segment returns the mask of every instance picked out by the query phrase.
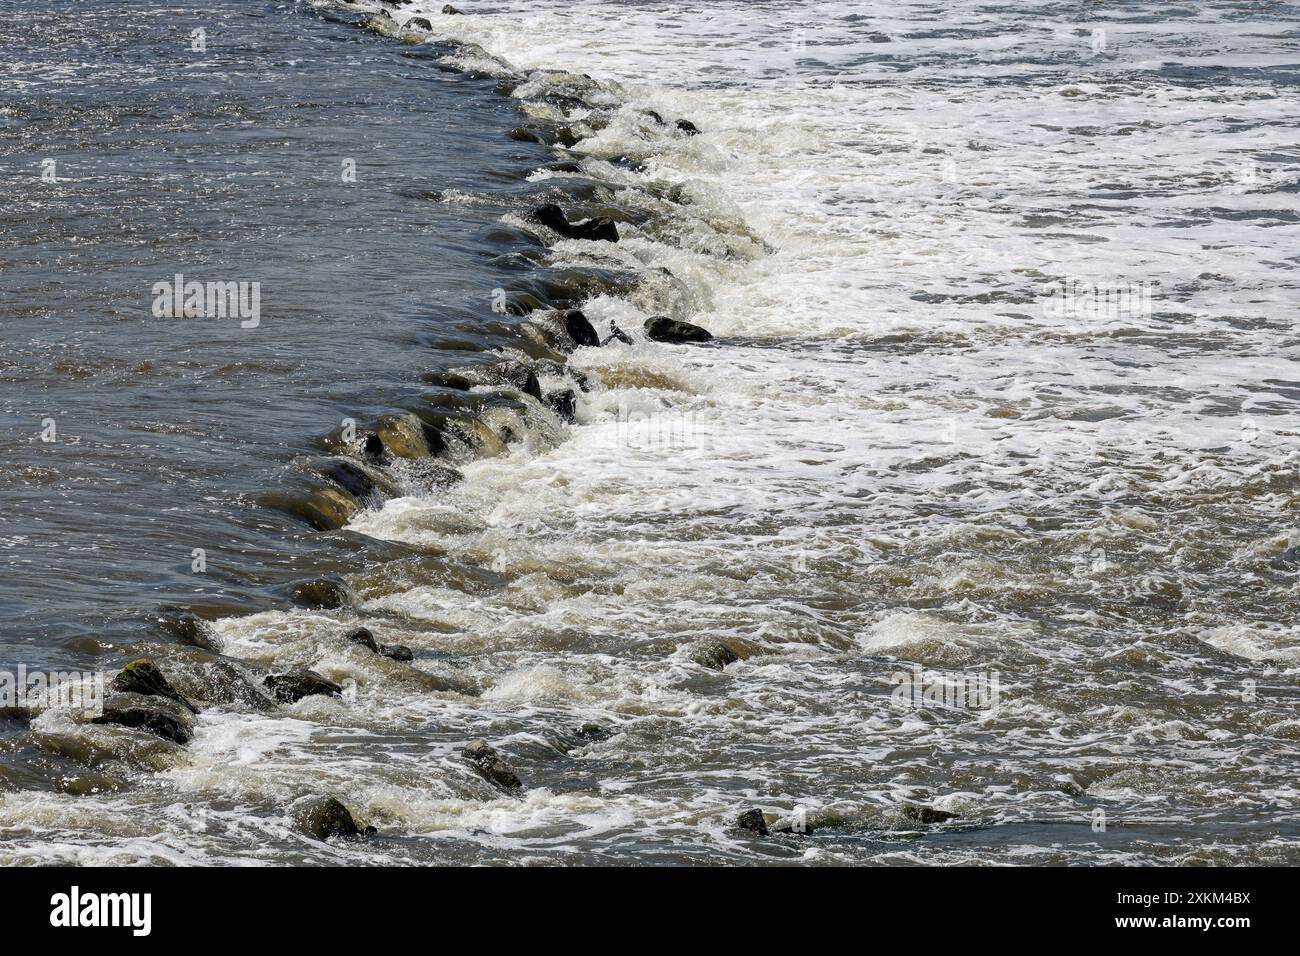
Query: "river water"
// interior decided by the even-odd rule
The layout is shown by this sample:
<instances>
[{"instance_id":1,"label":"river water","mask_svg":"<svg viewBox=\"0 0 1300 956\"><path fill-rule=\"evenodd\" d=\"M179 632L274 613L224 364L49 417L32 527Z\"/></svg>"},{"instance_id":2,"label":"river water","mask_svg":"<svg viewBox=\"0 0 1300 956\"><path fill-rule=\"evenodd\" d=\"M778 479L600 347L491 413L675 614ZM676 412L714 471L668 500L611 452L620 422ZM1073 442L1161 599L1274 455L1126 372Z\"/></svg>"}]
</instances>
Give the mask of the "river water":
<instances>
[{"instance_id":1,"label":"river water","mask_svg":"<svg viewBox=\"0 0 1300 956\"><path fill-rule=\"evenodd\" d=\"M1300 238L1300 8L1278 3L739 3L547 2L381 5L220 0L203 6L19 0L0 26L0 500L0 667L116 669L146 655L203 708L186 746L60 711L0 712L0 854L12 863L1300 863L1300 614L1298 242ZM385 421L389 434L444 436L437 458L462 476L448 486L429 457L386 457L373 495L345 496L327 475ZM156 316L156 284L185 280L258 284L257 317ZM284 706L214 689L214 667L256 686L268 672L308 666L345 689ZM315 793L338 796L375 837L323 844L296 830L291 807ZM618 221L619 243L563 239L532 222L529 211L548 202ZM527 785L519 797L498 793L459 756L471 737L493 744ZM502 358L533 364L543 393L575 390L575 422L491 375ZM548 309L578 305L604 338L613 322L634 340L574 349ZM702 324L717 337L703 346L648 342L641 326L654 313ZM295 607L293 583L327 576L348 587L344 608ZM355 625L414 650L412 664L389 661L343 639ZM814 831L759 837L734 825L750 807ZM737 660L720 669L699 663L720 641ZM961 702L941 692L958 682L982 692ZM918 822L909 805L956 815Z\"/></svg>"}]
</instances>

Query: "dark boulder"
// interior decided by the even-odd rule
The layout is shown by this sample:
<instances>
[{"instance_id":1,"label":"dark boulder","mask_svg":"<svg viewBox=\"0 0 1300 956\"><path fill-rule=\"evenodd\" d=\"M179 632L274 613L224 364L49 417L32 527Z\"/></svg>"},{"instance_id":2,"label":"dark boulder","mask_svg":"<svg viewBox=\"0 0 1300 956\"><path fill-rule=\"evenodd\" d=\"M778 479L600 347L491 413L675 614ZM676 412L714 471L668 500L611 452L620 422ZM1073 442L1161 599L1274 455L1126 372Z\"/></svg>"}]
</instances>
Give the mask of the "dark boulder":
<instances>
[{"instance_id":1,"label":"dark boulder","mask_svg":"<svg viewBox=\"0 0 1300 956\"><path fill-rule=\"evenodd\" d=\"M618 242L619 233L613 220L603 217L593 218L580 223L571 223L558 205L548 204L534 210L533 216L540 223L563 237L584 240Z\"/></svg>"},{"instance_id":2,"label":"dark boulder","mask_svg":"<svg viewBox=\"0 0 1300 956\"><path fill-rule=\"evenodd\" d=\"M431 32L433 28L431 23L427 18L419 17L414 17L407 22L407 26L411 28L423 30L427 32Z\"/></svg>"},{"instance_id":3,"label":"dark boulder","mask_svg":"<svg viewBox=\"0 0 1300 956\"><path fill-rule=\"evenodd\" d=\"M676 122L676 128L690 136L697 135L701 132L691 121L684 119L678 119Z\"/></svg>"},{"instance_id":4,"label":"dark boulder","mask_svg":"<svg viewBox=\"0 0 1300 956\"><path fill-rule=\"evenodd\" d=\"M379 653L379 646L371 631L367 628L361 627L354 630L345 635L346 640L352 643L366 648L375 653Z\"/></svg>"},{"instance_id":5,"label":"dark boulder","mask_svg":"<svg viewBox=\"0 0 1300 956\"><path fill-rule=\"evenodd\" d=\"M362 453L366 460L376 464L382 464L385 457L385 447L381 438L377 435L373 434L369 434L362 440Z\"/></svg>"},{"instance_id":6,"label":"dark boulder","mask_svg":"<svg viewBox=\"0 0 1300 956\"><path fill-rule=\"evenodd\" d=\"M910 805L904 805L901 809L903 816L909 820L924 825L932 825L942 823L957 818L958 814L950 812L938 810L928 806Z\"/></svg>"},{"instance_id":7,"label":"dark boulder","mask_svg":"<svg viewBox=\"0 0 1300 956\"><path fill-rule=\"evenodd\" d=\"M655 316L646 320L645 329L649 338L653 341L667 343L694 343L710 341L713 337L707 330L693 324L679 321L663 316Z\"/></svg>"},{"instance_id":8,"label":"dark boulder","mask_svg":"<svg viewBox=\"0 0 1300 956\"><path fill-rule=\"evenodd\" d=\"M372 835L377 832L374 827L359 827L349 810L336 798L320 796L307 799L294 808L293 815L294 823L301 832L315 839L324 841L334 837L349 839Z\"/></svg>"},{"instance_id":9,"label":"dark boulder","mask_svg":"<svg viewBox=\"0 0 1300 956\"><path fill-rule=\"evenodd\" d=\"M383 656L395 661L407 663L414 661L413 651L405 645L394 644L392 645L381 645L378 652Z\"/></svg>"},{"instance_id":10,"label":"dark boulder","mask_svg":"<svg viewBox=\"0 0 1300 956\"><path fill-rule=\"evenodd\" d=\"M537 128L525 127L516 127L509 131L508 135L510 139L520 142L526 142L540 144L546 144L547 140Z\"/></svg>"},{"instance_id":11,"label":"dark boulder","mask_svg":"<svg viewBox=\"0 0 1300 956\"><path fill-rule=\"evenodd\" d=\"M497 363L482 370L487 379L512 387L534 398L540 402L543 398L539 381L534 370L522 362L510 360Z\"/></svg>"},{"instance_id":12,"label":"dark boulder","mask_svg":"<svg viewBox=\"0 0 1300 956\"><path fill-rule=\"evenodd\" d=\"M579 346L596 346L600 344L599 338L593 326L581 310L571 309L560 313L560 318L569 337Z\"/></svg>"},{"instance_id":13,"label":"dark boulder","mask_svg":"<svg viewBox=\"0 0 1300 956\"><path fill-rule=\"evenodd\" d=\"M549 394L546 398L546 405L560 417L566 421L571 422L576 421L576 393L570 388Z\"/></svg>"},{"instance_id":14,"label":"dark boulder","mask_svg":"<svg viewBox=\"0 0 1300 956\"><path fill-rule=\"evenodd\" d=\"M443 6L441 12L445 15L461 15L462 11L459 10L452 5L448 4Z\"/></svg>"},{"instance_id":15,"label":"dark boulder","mask_svg":"<svg viewBox=\"0 0 1300 956\"><path fill-rule=\"evenodd\" d=\"M760 836L769 836L769 831L762 810L756 808L745 811L737 818L736 825L740 829L748 831Z\"/></svg>"},{"instance_id":16,"label":"dark boulder","mask_svg":"<svg viewBox=\"0 0 1300 956\"><path fill-rule=\"evenodd\" d=\"M511 794L516 794L523 789L523 784L514 772L496 750L479 738L466 744L461 754L482 777L504 792Z\"/></svg>"},{"instance_id":17,"label":"dark boulder","mask_svg":"<svg viewBox=\"0 0 1300 956\"><path fill-rule=\"evenodd\" d=\"M646 110L645 114L659 124L664 125L665 121L661 114L654 110Z\"/></svg>"},{"instance_id":18,"label":"dark boulder","mask_svg":"<svg viewBox=\"0 0 1300 956\"><path fill-rule=\"evenodd\" d=\"M589 241L596 241L619 242L620 236L617 227L613 220L605 217L599 217L571 225L571 238Z\"/></svg>"},{"instance_id":19,"label":"dark boulder","mask_svg":"<svg viewBox=\"0 0 1300 956\"><path fill-rule=\"evenodd\" d=\"M114 725L143 730L180 745L188 743L192 738L192 730L183 720L161 709L109 702L105 705L103 714L92 719L91 723L99 725Z\"/></svg>"},{"instance_id":20,"label":"dark boulder","mask_svg":"<svg viewBox=\"0 0 1300 956\"><path fill-rule=\"evenodd\" d=\"M299 606L315 609L337 609L345 606L351 601L347 587L340 582L329 579L318 579L294 585L291 594L291 600Z\"/></svg>"},{"instance_id":21,"label":"dark boulder","mask_svg":"<svg viewBox=\"0 0 1300 956\"><path fill-rule=\"evenodd\" d=\"M723 641L715 639L710 639L699 642L692 647L689 655L691 660L702 666L717 670L722 670L730 664L740 660L739 656Z\"/></svg>"},{"instance_id":22,"label":"dark boulder","mask_svg":"<svg viewBox=\"0 0 1300 956\"><path fill-rule=\"evenodd\" d=\"M264 684L275 698L282 703L294 703L306 697L319 695L341 697L342 687L309 670L300 669L281 674L265 676Z\"/></svg>"},{"instance_id":23,"label":"dark boulder","mask_svg":"<svg viewBox=\"0 0 1300 956\"><path fill-rule=\"evenodd\" d=\"M112 689L119 692L134 693L144 696L158 696L167 698L179 704L195 715L199 713L198 708L173 688L156 664L147 659L138 659L127 664L112 682Z\"/></svg>"}]
</instances>

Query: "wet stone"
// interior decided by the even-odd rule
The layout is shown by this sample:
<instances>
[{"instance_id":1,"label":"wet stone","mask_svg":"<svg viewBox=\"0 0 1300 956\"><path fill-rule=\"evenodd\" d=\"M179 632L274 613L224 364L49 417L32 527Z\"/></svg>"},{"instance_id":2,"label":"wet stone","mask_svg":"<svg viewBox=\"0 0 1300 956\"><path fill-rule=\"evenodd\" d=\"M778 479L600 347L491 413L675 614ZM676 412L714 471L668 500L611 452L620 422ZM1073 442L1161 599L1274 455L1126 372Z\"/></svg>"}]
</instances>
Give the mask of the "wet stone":
<instances>
[{"instance_id":1,"label":"wet stone","mask_svg":"<svg viewBox=\"0 0 1300 956\"><path fill-rule=\"evenodd\" d=\"M509 794L516 794L524 788L522 782L497 751L480 738L466 744L462 751L462 755L481 776L499 789Z\"/></svg>"},{"instance_id":2,"label":"wet stone","mask_svg":"<svg viewBox=\"0 0 1300 956\"><path fill-rule=\"evenodd\" d=\"M266 676L264 684L276 699L283 703L293 703L309 696L341 696L342 690L341 686L309 670L300 669L284 673Z\"/></svg>"}]
</instances>

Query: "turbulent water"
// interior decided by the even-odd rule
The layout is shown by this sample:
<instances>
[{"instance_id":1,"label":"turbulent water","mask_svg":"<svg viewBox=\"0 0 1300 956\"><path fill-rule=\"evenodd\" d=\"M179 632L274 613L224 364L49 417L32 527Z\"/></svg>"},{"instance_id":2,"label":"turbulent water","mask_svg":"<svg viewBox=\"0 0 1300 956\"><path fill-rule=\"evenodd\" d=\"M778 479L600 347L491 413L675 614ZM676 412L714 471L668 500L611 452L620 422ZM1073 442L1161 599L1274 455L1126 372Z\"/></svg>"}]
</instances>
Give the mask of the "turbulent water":
<instances>
[{"instance_id":1,"label":"turbulent water","mask_svg":"<svg viewBox=\"0 0 1300 956\"><path fill-rule=\"evenodd\" d=\"M106 669L146 655L203 708L186 746L57 710L0 712L0 854L20 863L1300 863L1300 570L1297 307L1300 303L1300 8L1278 3L705 3L523 2L382 8L378 3L19 3L0 25L0 447L7 465L0 482L0 667ZM261 283L261 320L154 317L152 287L179 272L188 279ZM375 837L323 843L299 832L293 810L309 795L336 795ZM544 202L618 222L618 243L562 239L529 215ZM310 667L345 690L275 706L253 688L287 667ZM526 784L519 797L498 792L460 754L470 738L489 740ZM533 364L544 394L575 390L575 422L493 375L502 358ZM634 340L575 349L550 309L573 306ZM704 325L717 338L701 346L649 342L641 327L655 313ZM345 608L295 607L293 583L323 576L347 584ZM919 672L926 685L980 682L981 699L916 702L899 682ZM342 636L358 624L415 652L411 665L380 657ZM734 824L751 807L813 831L760 837ZM359 438L377 426L399 456L366 466ZM353 497L338 487L338 463L365 470L374 492ZM737 661L707 667L720 643Z\"/></svg>"}]
</instances>

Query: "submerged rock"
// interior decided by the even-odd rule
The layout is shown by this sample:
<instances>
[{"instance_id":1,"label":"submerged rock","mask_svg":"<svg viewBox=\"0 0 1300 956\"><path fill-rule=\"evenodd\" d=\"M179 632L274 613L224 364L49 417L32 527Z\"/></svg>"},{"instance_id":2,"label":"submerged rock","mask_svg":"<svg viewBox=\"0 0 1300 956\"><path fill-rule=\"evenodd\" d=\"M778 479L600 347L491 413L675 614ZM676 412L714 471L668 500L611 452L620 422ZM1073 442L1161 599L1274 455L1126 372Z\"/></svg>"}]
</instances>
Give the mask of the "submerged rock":
<instances>
[{"instance_id":1,"label":"submerged rock","mask_svg":"<svg viewBox=\"0 0 1300 956\"><path fill-rule=\"evenodd\" d=\"M407 22L408 27L420 29L430 33L433 29L431 21L422 17L414 17Z\"/></svg>"},{"instance_id":2,"label":"submerged rock","mask_svg":"<svg viewBox=\"0 0 1300 956\"><path fill-rule=\"evenodd\" d=\"M342 490L357 498L363 499L371 495L377 487L375 480L363 467L353 462L340 459L327 462L321 468L321 474L338 484Z\"/></svg>"},{"instance_id":3,"label":"submerged rock","mask_svg":"<svg viewBox=\"0 0 1300 956\"><path fill-rule=\"evenodd\" d=\"M350 593L345 585L332 579L319 579L300 583L294 586L291 593L291 600L299 606L315 609L336 609L346 606L351 600Z\"/></svg>"},{"instance_id":4,"label":"submerged rock","mask_svg":"<svg viewBox=\"0 0 1300 956\"><path fill-rule=\"evenodd\" d=\"M692 646L689 655L690 660L705 667L718 670L722 670L730 664L741 659L724 641L716 639L708 639L697 643Z\"/></svg>"},{"instance_id":5,"label":"submerged rock","mask_svg":"<svg viewBox=\"0 0 1300 956\"><path fill-rule=\"evenodd\" d=\"M744 812L736 819L736 827L748 831L760 836L769 836L769 831L762 810L755 808Z\"/></svg>"},{"instance_id":6,"label":"submerged rock","mask_svg":"<svg viewBox=\"0 0 1300 956\"><path fill-rule=\"evenodd\" d=\"M475 383L465 376L450 372L440 371L426 374L421 377L424 382L438 386L460 391L468 391L472 389Z\"/></svg>"},{"instance_id":7,"label":"submerged rock","mask_svg":"<svg viewBox=\"0 0 1300 956\"><path fill-rule=\"evenodd\" d=\"M103 714L93 719L91 723L99 725L114 725L143 730L180 745L187 744L192 738L192 729L186 721L160 708L136 704L132 701L109 701L105 705Z\"/></svg>"},{"instance_id":8,"label":"submerged rock","mask_svg":"<svg viewBox=\"0 0 1300 956\"><path fill-rule=\"evenodd\" d=\"M579 346L596 346L600 344L599 338L594 328L583 312L577 309L572 309L561 312L559 317L569 337Z\"/></svg>"},{"instance_id":9,"label":"submerged rock","mask_svg":"<svg viewBox=\"0 0 1300 956\"><path fill-rule=\"evenodd\" d=\"M575 732L575 736L584 741L591 742L600 742L608 739L614 736L614 732L597 724L588 722L581 725Z\"/></svg>"},{"instance_id":10,"label":"submerged rock","mask_svg":"<svg viewBox=\"0 0 1300 956\"><path fill-rule=\"evenodd\" d=\"M653 316L645 321L645 329L650 340L666 343L690 343L710 341L713 337L707 330L693 324L679 321L663 316Z\"/></svg>"},{"instance_id":11,"label":"submerged rock","mask_svg":"<svg viewBox=\"0 0 1300 956\"><path fill-rule=\"evenodd\" d=\"M327 487L317 487L304 497L290 500L282 507L288 512L302 518L316 531L329 531L336 530L346 525L361 508L357 500L348 493L337 488Z\"/></svg>"},{"instance_id":12,"label":"submerged rock","mask_svg":"<svg viewBox=\"0 0 1300 956\"><path fill-rule=\"evenodd\" d=\"M352 643L357 644L370 650L375 653L379 653L379 646L371 631L364 627L360 627L353 630L345 635L345 639Z\"/></svg>"},{"instance_id":13,"label":"submerged rock","mask_svg":"<svg viewBox=\"0 0 1300 956\"><path fill-rule=\"evenodd\" d=\"M523 784L514 772L496 750L481 739L475 739L466 744L461 754L482 777L504 792L511 794L516 794L523 789Z\"/></svg>"},{"instance_id":14,"label":"submerged rock","mask_svg":"<svg viewBox=\"0 0 1300 956\"><path fill-rule=\"evenodd\" d=\"M214 640L209 636L203 623L197 616L187 611L165 610L156 617L156 622L160 629L180 643L218 653L220 649Z\"/></svg>"},{"instance_id":15,"label":"submerged rock","mask_svg":"<svg viewBox=\"0 0 1300 956\"><path fill-rule=\"evenodd\" d=\"M441 12L445 15L461 15L462 11L459 10L451 4L444 5Z\"/></svg>"},{"instance_id":16,"label":"submerged rock","mask_svg":"<svg viewBox=\"0 0 1300 956\"><path fill-rule=\"evenodd\" d=\"M215 704L238 705L243 708L264 712L274 710L274 704L236 667L224 660L214 659L202 663L196 672L178 674L177 681L184 679L186 689L199 699Z\"/></svg>"},{"instance_id":17,"label":"submerged rock","mask_svg":"<svg viewBox=\"0 0 1300 956\"><path fill-rule=\"evenodd\" d=\"M127 664L112 682L112 690L139 694L143 696L159 696L173 700L194 714L199 714L199 709L181 694L173 688L156 664L147 659L138 659Z\"/></svg>"},{"instance_id":18,"label":"submerged rock","mask_svg":"<svg viewBox=\"0 0 1300 956\"><path fill-rule=\"evenodd\" d=\"M323 841L335 837L350 839L377 833L375 827L359 827L349 810L336 798L320 796L307 799L294 808L293 817L295 824L301 832L315 839Z\"/></svg>"},{"instance_id":19,"label":"submerged rock","mask_svg":"<svg viewBox=\"0 0 1300 956\"><path fill-rule=\"evenodd\" d=\"M376 654L400 662L411 662L415 658L411 649L404 645L383 645L379 644L369 629L364 627L359 627L346 634L345 639L352 643L366 648Z\"/></svg>"},{"instance_id":20,"label":"submerged rock","mask_svg":"<svg viewBox=\"0 0 1300 956\"><path fill-rule=\"evenodd\" d=\"M534 210L533 216L540 223L563 237L591 241L619 241L619 233L613 220L603 217L594 218L578 223L570 222L561 208L554 204L548 204Z\"/></svg>"},{"instance_id":21,"label":"submerged rock","mask_svg":"<svg viewBox=\"0 0 1300 956\"><path fill-rule=\"evenodd\" d=\"M341 686L310 670L299 669L285 673L265 676L264 683L276 699L284 703L293 703L309 696L341 696L342 690Z\"/></svg>"},{"instance_id":22,"label":"submerged rock","mask_svg":"<svg viewBox=\"0 0 1300 956\"><path fill-rule=\"evenodd\" d=\"M912 805L904 805L901 809L902 816L912 821L924 825L932 825L942 823L957 818L958 814L933 808L928 806Z\"/></svg>"},{"instance_id":23,"label":"submerged rock","mask_svg":"<svg viewBox=\"0 0 1300 956\"><path fill-rule=\"evenodd\" d=\"M572 422L576 420L576 393L570 388L549 394L546 398L546 405L565 421Z\"/></svg>"},{"instance_id":24,"label":"submerged rock","mask_svg":"<svg viewBox=\"0 0 1300 956\"><path fill-rule=\"evenodd\" d=\"M684 119L678 119L676 122L676 128L690 136L697 135L701 132L691 121Z\"/></svg>"}]
</instances>

